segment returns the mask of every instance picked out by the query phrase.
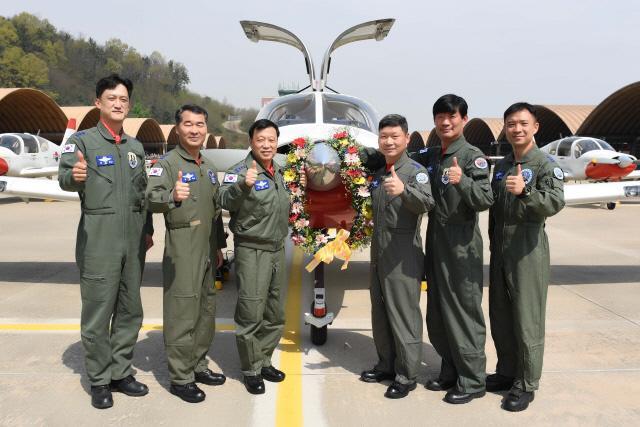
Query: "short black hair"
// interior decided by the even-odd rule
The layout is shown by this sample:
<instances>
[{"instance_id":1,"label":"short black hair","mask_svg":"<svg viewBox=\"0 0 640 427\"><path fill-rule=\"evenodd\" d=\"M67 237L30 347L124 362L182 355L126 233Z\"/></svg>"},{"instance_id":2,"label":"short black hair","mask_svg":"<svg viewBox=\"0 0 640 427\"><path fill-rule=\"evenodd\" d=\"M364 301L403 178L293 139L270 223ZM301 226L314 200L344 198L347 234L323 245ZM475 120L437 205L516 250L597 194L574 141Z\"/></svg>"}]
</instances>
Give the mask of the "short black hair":
<instances>
[{"instance_id":1,"label":"short black hair","mask_svg":"<svg viewBox=\"0 0 640 427\"><path fill-rule=\"evenodd\" d=\"M280 132L278 126L273 122L267 119L259 119L253 123L250 127L248 132L250 141L252 139L255 131L257 131L269 128L274 128L278 137L280 136Z\"/></svg>"},{"instance_id":2,"label":"short black hair","mask_svg":"<svg viewBox=\"0 0 640 427\"><path fill-rule=\"evenodd\" d=\"M102 78L97 81L96 86L96 98L100 98L105 90L114 89L121 84L125 86L128 92L128 96L131 97L133 90L133 85L132 81L126 78L123 78L115 73L108 76Z\"/></svg>"},{"instance_id":3,"label":"short black hair","mask_svg":"<svg viewBox=\"0 0 640 427\"><path fill-rule=\"evenodd\" d=\"M517 112L524 110L528 111L535 119L537 122L538 120L537 108L533 105L526 102L517 102L508 107L505 111L503 117L504 121L506 121L507 117Z\"/></svg>"},{"instance_id":4,"label":"short black hair","mask_svg":"<svg viewBox=\"0 0 640 427\"><path fill-rule=\"evenodd\" d=\"M196 114L204 115L205 119L205 123L208 119L208 112L204 108L199 106L195 104L185 104L178 109L175 114L175 121L176 125L180 124L182 120L182 113L185 111L189 111Z\"/></svg>"},{"instance_id":5,"label":"short black hair","mask_svg":"<svg viewBox=\"0 0 640 427\"><path fill-rule=\"evenodd\" d=\"M404 133L408 133L408 124L406 119L404 116L397 114L388 114L381 119L379 123L378 129L379 131L386 127L401 127Z\"/></svg>"},{"instance_id":6,"label":"short black hair","mask_svg":"<svg viewBox=\"0 0 640 427\"><path fill-rule=\"evenodd\" d=\"M437 114L445 113L452 114L459 113L463 117L467 116L468 108L467 102L461 97L454 94L447 94L442 96L434 103L433 108L433 115L434 119Z\"/></svg>"}]
</instances>

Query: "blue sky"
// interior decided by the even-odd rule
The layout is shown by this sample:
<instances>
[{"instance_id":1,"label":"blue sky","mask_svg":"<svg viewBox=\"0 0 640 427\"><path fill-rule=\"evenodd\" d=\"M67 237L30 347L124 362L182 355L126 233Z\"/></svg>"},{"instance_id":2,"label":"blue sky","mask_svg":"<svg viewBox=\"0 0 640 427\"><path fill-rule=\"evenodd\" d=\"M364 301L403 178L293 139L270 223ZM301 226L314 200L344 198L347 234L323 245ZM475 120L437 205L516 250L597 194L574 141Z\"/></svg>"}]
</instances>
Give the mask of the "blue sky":
<instances>
[{"instance_id":1,"label":"blue sky","mask_svg":"<svg viewBox=\"0 0 640 427\"><path fill-rule=\"evenodd\" d=\"M279 85L307 85L302 56L291 47L270 43L251 43L245 37L238 22L243 19L269 22L292 30L306 43L318 68L325 50L337 35L352 25L376 18L397 18L388 38L381 42L366 41L346 46L334 52L329 85L341 92L366 99L382 114L397 113L406 115L412 130L432 129L431 107L439 95L451 92L465 97L470 106L469 117L499 117L509 104L522 100L544 104L597 104L615 90L640 79L640 2L631 0L605 1L587 0L489 1L343 1L328 0L248 1L120 1L101 2L72 0L64 1L23 0L0 4L0 14L7 16L26 11L47 19L55 26L77 36L92 37L101 43L111 38L119 38L145 55L157 50L166 57L183 63L190 72L192 90L243 107L259 107L260 97L275 95Z\"/></svg>"}]
</instances>

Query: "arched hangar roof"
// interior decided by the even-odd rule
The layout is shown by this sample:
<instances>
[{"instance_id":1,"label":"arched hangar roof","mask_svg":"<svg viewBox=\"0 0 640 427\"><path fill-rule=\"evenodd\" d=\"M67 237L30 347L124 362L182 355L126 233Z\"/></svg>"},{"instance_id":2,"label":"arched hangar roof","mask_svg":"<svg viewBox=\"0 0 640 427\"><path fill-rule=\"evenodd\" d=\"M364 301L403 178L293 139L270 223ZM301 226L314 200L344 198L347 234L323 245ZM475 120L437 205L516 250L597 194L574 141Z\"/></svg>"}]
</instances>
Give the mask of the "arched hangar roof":
<instances>
[{"instance_id":1,"label":"arched hangar roof","mask_svg":"<svg viewBox=\"0 0 640 427\"><path fill-rule=\"evenodd\" d=\"M466 139L469 142L473 145L480 147L489 147L492 142L497 141L500 134L504 126L503 120L499 118L474 118L469 120L465 126L463 132Z\"/></svg>"},{"instance_id":2,"label":"arched hangar roof","mask_svg":"<svg viewBox=\"0 0 640 427\"><path fill-rule=\"evenodd\" d=\"M69 119L74 118L76 121L76 130L78 131L95 127L100 119L100 112L98 108L94 106L66 106L61 108L68 120Z\"/></svg>"},{"instance_id":3,"label":"arched hangar roof","mask_svg":"<svg viewBox=\"0 0 640 427\"><path fill-rule=\"evenodd\" d=\"M0 133L11 132L25 132L37 134L54 142L61 142L66 128L67 120L65 114L51 97L39 90L27 88L0 88Z\"/></svg>"},{"instance_id":4,"label":"arched hangar roof","mask_svg":"<svg viewBox=\"0 0 640 427\"><path fill-rule=\"evenodd\" d=\"M176 130L176 126L172 124L163 124L165 125L160 125L163 135L168 146L174 147L178 144L179 140Z\"/></svg>"},{"instance_id":5,"label":"arched hangar roof","mask_svg":"<svg viewBox=\"0 0 640 427\"><path fill-rule=\"evenodd\" d=\"M215 136L215 137L217 148L221 149L225 149L227 145L227 143L224 137L222 136Z\"/></svg>"},{"instance_id":6,"label":"arched hangar roof","mask_svg":"<svg viewBox=\"0 0 640 427\"><path fill-rule=\"evenodd\" d=\"M636 82L620 89L609 96L596 107L581 124L577 130L576 134L589 136L612 137L620 136L621 137L636 136L640 135L640 82Z\"/></svg>"},{"instance_id":7,"label":"arched hangar roof","mask_svg":"<svg viewBox=\"0 0 640 427\"><path fill-rule=\"evenodd\" d=\"M166 152L166 141L164 136L162 130L156 120L149 118L126 118L123 123L124 132L129 135L133 136L142 143L147 153L153 153L162 154Z\"/></svg>"}]
</instances>

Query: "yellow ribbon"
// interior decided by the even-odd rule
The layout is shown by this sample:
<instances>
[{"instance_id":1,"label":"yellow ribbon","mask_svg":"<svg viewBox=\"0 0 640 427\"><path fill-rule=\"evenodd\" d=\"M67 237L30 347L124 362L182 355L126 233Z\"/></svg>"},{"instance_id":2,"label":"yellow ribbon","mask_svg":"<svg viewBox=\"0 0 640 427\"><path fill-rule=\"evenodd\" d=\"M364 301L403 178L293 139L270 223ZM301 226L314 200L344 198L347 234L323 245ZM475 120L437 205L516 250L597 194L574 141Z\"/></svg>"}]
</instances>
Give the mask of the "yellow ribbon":
<instances>
[{"instance_id":1,"label":"yellow ribbon","mask_svg":"<svg viewBox=\"0 0 640 427\"><path fill-rule=\"evenodd\" d=\"M311 272L322 262L329 264L333 261L334 257L344 261L341 270L347 269L349 260L351 255L351 250L346 241L350 233L344 229L340 229L337 233L335 239L328 243L314 254L314 259L305 267L308 272Z\"/></svg>"}]
</instances>

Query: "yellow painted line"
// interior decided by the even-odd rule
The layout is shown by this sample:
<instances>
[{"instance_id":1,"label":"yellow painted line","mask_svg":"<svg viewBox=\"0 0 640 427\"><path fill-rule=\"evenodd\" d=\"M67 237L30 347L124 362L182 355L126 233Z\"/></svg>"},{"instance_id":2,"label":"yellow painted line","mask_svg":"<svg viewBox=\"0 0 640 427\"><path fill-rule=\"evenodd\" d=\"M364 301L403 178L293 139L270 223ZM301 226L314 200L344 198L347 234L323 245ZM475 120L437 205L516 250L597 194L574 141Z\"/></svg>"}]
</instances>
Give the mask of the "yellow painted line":
<instances>
[{"instance_id":1,"label":"yellow painted line","mask_svg":"<svg viewBox=\"0 0 640 427\"><path fill-rule=\"evenodd\" d=\"M38 331L43 332L66 331L80 331L80 324L71 324L23 323L12 323L10 324L0 324L0 331ZM232 324L216 324L216 331L234 331L236 326ZM161 330L163 329L162 324L144 324L141 329L142 331Z\"/></svg>"},{"instance_id":2,"label":"yellow painted line","mask_svg":"<svg viewBox=\"0 0 640 427\"><path fill-rule=\"evenodd\" d=\"M283 336L280 342L280 367L286 374L286 379L278 387L276 403L276 420L275 425L278 427L303 426L302 403L302 357L300 317L301 309L301 290L303 253L300 249L296 248L293 253L289 277L287 300L285 310L286 319Z\"/></svg>"}]
</instances>

